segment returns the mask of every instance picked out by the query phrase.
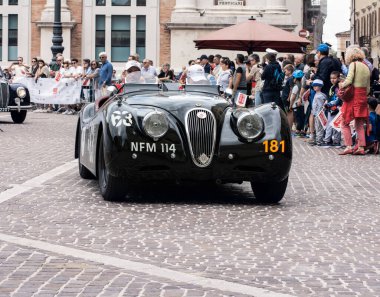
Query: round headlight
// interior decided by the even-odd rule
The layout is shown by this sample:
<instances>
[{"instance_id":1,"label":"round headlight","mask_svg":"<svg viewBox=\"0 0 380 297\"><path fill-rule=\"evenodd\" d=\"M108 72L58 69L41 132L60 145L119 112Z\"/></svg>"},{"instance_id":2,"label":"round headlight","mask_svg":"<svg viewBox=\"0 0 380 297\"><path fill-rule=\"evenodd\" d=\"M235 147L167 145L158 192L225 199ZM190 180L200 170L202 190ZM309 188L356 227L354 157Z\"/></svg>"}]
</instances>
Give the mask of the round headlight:
<instances>
[{"instance_id":1,"label":"round headlight","mask_svg":"<svg viewBox=\"0 0 380 297\"><path fill-rule=\"evenodd\" d=\"M256 138L262 133L263 129L263 122L260 116L256 114L253 114L249 112L243 112L239 117L237 121L237 128L240 135L244 138L248 140L252 140Z\"/></svg>"},{"instance_id":2,"label":"round headlight","mask_svg":"<svg viewBox=\"0 0 380 297\"><path fill-rule=\"evenodd\" d=\"M24 87L18 87L16 91L17 92L17 96L20 98L22 98L22 99L26 97L26 91Z\"/></svg>"},{"instance_id":3,"label":"round headlight","mask_svg":"<svg viewBox=\"0 0 380 297\"><path fill-rule=\"evenodd\" d=\"M157 111L152 111L145 116L142 123L143 124L143 128L146 134L156 140L161 137L165 135L169 128L169 124L166 115L161 112Z\"/></svg>"}]
</instances>

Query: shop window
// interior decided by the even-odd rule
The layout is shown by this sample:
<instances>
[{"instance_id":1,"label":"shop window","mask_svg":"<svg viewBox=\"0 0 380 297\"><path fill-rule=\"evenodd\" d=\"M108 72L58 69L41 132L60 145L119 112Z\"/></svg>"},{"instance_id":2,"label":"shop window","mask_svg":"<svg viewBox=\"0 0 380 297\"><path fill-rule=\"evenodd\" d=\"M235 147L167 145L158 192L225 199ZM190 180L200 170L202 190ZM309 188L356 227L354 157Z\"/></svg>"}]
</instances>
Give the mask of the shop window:
<instances>
[{"instance_id":1,"label":"shop window","mask_svg":"<svg viewBox=\"0 0 380 297\"><path fill-rule=\"evenodd\" d=\"M131 0L112 0L112 6L131 6Z\"/></svg>"},{"instance_id":2,"label":"shop window","mask_svg":"<svg viewBox=\"0 0 380 297\"><path fill-rule=\"evenodd\" d=\"M141 16L141 15L136 17L136 31L137 29L136 36L136 51L139 55L140 56L140 60L143 60L146 56L146 16Z\"/></svg>"},{"instance_id":3,"label":"shop window","mask_svg":"<svg viewBox=\"0 0 380 297\"><path fill-rule=\"evenodd\" d=\"M11 13L8 17L8 60L11 61L16 61L18 56L18 15L11 15Z\"/></svg>"},{"instance_id":4,"label":"shop window","mask_svg":"<svg viewBox=\"0 0 380 297\"><path fill-rule=\"evenodd\" d=\"M97 60L100 52L104 52L105 50L105 16L103 15L96 15L96 24L95 43L95 56Z\"/></svg>"},{"instance_id":5,"label":"shop window","mask_svg":"<svg viewBox=\"0 0 380 297\"><path fill-rule=\"evenodd\" d=\"M113 15L111 21L111 55L112 61L117 62L126 62L130 54L130 16L118 15L117 16Z\"/></svg>"}]
</instances>

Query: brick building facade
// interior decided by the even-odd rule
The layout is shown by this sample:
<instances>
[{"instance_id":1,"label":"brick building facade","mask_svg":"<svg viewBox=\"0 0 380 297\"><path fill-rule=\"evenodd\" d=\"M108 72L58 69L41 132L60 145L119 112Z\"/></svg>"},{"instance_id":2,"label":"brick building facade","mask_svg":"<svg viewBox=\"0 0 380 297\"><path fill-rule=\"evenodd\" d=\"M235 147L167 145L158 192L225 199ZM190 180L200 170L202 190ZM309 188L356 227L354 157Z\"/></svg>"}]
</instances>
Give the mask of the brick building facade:
<instances>
[{"instance_id":1,"label":"brick building facade","mask_svg":"<svg viewBox=\"0 0 380 297\"><path fill-rule=\"evenodd\" d=\"M171 36L170 31L167 27L167 24L170 23L172 12L176 4L176 0L161 0L160 3L160 51L159 60L160 64L171 61L171 50L170 46L171 42Z\"/></svg>"},{"instance_id":2,"label":"brick building facade","mask_svg":"<svg viewBox=\"0 0 380 297\"><path fill-rule=\"evenodd\" d=\"M95 59L100 51L107 51L110 59L116 67L122 67L130 54L139 53L142 58L147 57L158 63L159 59L160 35L162 29L163 38L169 38L164 29L164 25L160 26L159 0L61 0L61 17L63 32L64 57L68 59L73 58L83 59L84 58ZM55 0L2 0L0 4L0 65L7 66L20 56L24 57L25 63L30 63L32 57L40 57L49 62L52 57L51 50ZM173 7L175 0L163 0L162 17L166 22L171 12L166 12ZM164 54L168 52L167 48L163 50Z\"/></svg>"}]
</instances>

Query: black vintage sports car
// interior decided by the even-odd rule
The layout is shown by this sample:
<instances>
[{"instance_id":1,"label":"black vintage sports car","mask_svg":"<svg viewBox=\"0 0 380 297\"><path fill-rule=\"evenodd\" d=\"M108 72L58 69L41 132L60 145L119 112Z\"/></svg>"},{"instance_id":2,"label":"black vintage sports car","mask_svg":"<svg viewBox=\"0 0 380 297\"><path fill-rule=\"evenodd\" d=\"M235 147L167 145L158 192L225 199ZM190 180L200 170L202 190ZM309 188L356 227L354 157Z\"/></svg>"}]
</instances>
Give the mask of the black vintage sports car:
<instances>
[{"instance_id":1,"label":"black vintage sports car","mask_svg":"<svg viewBox=\"0 0 380 297\"><path fill-rule=\"evenodd\" d=\"M105 200L119 200L124 198L131 186L142 183L150 183L167 181L179 183L187 181L199 182L234 183L250 182L256 198L259 202L276 203L282 199L287 186L292 157L292 143L286 115L274 104L265 104L256 108L234 108L220 95L216 86L187 85L185 90L178 90L177 84L151 85L124 85L124 91L103 98L87 105L81 111L76 134L75 157L79 159L79 173L82 178L98 178L101 193Z\"/></svg>"},{"instance_id":2,"label":"black vintage sports car","mask_svg":"<svg viewBox=\"0 0 380 297\"><path fill-rule=\"evenodd\" d=\"M32 108L30 101L30 95L28 89L24 85L16 83L9 83L2 77L0 72L0 112L10 112L12 119L15 123L23 123L26 117L27 110Z\"/></svg>"}]
</instances>

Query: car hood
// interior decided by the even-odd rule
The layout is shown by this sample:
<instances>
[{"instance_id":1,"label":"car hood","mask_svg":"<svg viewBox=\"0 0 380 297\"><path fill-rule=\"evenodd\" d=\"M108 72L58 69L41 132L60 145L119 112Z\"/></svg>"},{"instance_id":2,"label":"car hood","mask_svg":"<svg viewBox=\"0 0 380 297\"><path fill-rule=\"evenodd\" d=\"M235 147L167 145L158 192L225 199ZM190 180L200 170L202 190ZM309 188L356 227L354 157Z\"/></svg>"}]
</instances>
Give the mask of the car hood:
<instances>
[{"instance_id":1,"label":"car hood","mask_svg":"<svg viewBox=\"0 0 380 297\"><path fill-rule=\"evenodd\" d=\"M134 105L156 107L165 110L173 114L183 115L189 110L195 108L204 108L212 111L215 116L219 117L224 113L225 109L229 107L229 103L224 99L219 96L215 96L207 94L203 95L198 94L182 93L181 94L175 93L170 94L163 93L165 94L149 95L138 95L130 96L126 99L125 103L132 106Z\"/></svg>"}]
</instances>

